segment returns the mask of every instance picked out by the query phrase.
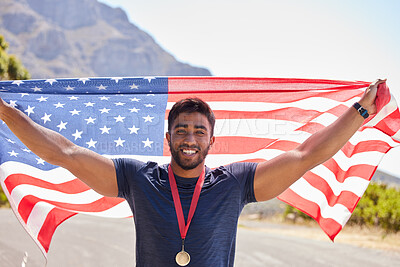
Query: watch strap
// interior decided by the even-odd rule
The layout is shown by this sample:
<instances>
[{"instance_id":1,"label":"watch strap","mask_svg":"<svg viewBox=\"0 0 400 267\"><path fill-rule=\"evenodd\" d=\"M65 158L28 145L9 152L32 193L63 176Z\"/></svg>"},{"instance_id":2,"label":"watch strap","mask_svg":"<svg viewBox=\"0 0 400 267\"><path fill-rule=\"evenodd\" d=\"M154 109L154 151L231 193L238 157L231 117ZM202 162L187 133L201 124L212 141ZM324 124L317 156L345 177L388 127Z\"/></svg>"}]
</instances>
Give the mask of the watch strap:
<instances>
[{"instance_id":1,"label":"watch strap","mask_svg":"<svg viewBox=\"0 0 400 267\"><path fill-rule=\"evenodd\" d=\"M356 101L353 105L354 108L358 111L361 116L365 119L369 117L369 115L368 111L364 108L357 102Z\"/></svg>"}]
</instances>

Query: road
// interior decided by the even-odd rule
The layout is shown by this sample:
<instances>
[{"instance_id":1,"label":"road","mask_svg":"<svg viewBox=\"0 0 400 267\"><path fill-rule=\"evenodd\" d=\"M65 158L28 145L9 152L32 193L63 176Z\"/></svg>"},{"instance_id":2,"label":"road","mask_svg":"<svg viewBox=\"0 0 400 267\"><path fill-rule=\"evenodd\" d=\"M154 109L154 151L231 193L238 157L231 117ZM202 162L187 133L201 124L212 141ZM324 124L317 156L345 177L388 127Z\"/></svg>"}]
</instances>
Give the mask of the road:
<instances>
[{"instance_id":1,"label":"road","mask_svg":"<svg viewBox=\"0 0 400 267\"><path fill-rule=\"evenodd\" d=\"M381 250L375 250L348 245L279 234L279 227L298 227L296 226L284 226L244 221L238 229L237 248L235 266L239 267L278 266L362 266L399 266L400 260L400 254ZM56 232L53 238L48 257L47 267L82 266L87 267L134 266L134 229L132 219L109 219L78 215L65 222ZM28 255L27 267L45 266L45 260L40 251L24 230L10 210L6 209L0 209L0 267L20 266L26 251ZM273 231L261 231L267 227L278 228ZM303 228L299 227L299 232Z\"/></svg>"}]
</instances>

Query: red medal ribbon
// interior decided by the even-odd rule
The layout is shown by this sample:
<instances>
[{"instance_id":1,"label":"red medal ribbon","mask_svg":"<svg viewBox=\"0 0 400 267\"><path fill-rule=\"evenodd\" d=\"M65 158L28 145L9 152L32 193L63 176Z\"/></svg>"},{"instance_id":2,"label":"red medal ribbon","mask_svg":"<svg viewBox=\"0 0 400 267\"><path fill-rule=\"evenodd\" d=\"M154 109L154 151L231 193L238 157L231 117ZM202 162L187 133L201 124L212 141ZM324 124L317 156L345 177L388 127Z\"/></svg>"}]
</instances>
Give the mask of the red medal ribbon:
<instances>
[{"instance_id":1,"label":"red medal ribbon","mask_svg":"<svg viewBox=\"0 0 400 267\"><path fill-rule=\"evenodd\" d=\"M185 222L182 207L177 186L174 175L170 164L168 168L168 173L174 204L179 226L179 228L182 240L184 240L186 236L188 229L196 209L200 194L205 178L205 167L203 170L196 184L192 199L186 225Z\"/></svg>"}]
</instances>

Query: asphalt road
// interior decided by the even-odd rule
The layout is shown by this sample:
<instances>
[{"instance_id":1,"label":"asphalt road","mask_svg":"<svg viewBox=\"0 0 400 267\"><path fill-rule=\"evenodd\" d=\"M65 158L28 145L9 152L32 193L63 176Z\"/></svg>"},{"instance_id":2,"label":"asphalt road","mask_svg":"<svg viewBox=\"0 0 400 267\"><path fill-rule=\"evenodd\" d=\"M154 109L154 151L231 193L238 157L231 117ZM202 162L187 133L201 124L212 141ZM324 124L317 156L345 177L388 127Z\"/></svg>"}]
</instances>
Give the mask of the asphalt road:
<instances>
[{"instance_id":1,"label":"asphalt road","mask_svg":"<svg viewBox=\"0 0 400 267\"><path fill-rule=\"evenodd\" d=\"M275 266L359 266L400 266L400 254L391 252L361 248L354 246L291 236L280 235L278 229L272 233L259 230L266 227L282 227L275 225L252 223L244 223L245 227L239 227L237 241L237 246L235 266L240 267ZM78 215L65 222L55 233L48 256L47 267L78 266L90 267L111 266L134 266L134 229L132 219L109 219ZM21 266L25 251L28 254L26 267L45 266L45 260L40 251L16 219L11 210L0 209L0 267Z\"/></svg>"}]
</instances>

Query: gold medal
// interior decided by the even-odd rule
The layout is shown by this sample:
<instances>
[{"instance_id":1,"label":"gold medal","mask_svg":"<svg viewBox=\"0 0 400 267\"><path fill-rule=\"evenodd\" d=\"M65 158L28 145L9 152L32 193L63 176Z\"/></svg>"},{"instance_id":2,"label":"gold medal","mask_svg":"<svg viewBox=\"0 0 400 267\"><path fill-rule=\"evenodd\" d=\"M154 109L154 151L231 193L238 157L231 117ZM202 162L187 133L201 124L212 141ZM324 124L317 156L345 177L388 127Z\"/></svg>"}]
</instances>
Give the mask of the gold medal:
<instances>
[{"instance_id":1,"label":"gold medal","mask_svg":"<svg viewBox=\"0 0 400 267\"><path fill-rule=\"evenodd\" d=\"M170 164L168 168L168 173L175 209L177 216L179 228L182 240L182 251L178 252L175 258L176 262L179 266L185 266L189 264L190 260L190 256L184 249L184 244L187 232L195 211L196 209L202 187L204 182L205 176L205 167L203 170L196 184L195 191L194 191L188 215L187 224L185 224L185 221L180 200L179 194L174 175Z\"/></svg>"},{"instance_id":2,"label":"gold medal","mask_svg":"<svg viewBox=\"0 0 400 267\"><path fill-rule=\"evenodd\" d=\"M175 259L177 264L180 266L185 266L189 264L190 260L190 255L185 251L183 250L178 253L177 254Z\"/></svg>"}]
</instances>

